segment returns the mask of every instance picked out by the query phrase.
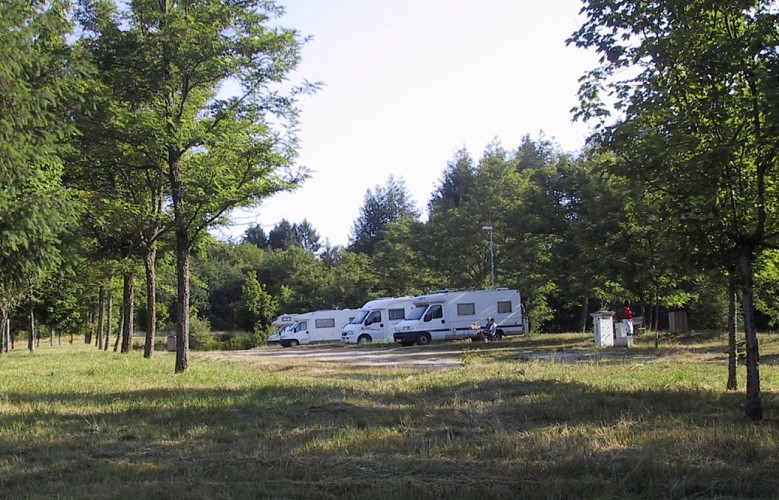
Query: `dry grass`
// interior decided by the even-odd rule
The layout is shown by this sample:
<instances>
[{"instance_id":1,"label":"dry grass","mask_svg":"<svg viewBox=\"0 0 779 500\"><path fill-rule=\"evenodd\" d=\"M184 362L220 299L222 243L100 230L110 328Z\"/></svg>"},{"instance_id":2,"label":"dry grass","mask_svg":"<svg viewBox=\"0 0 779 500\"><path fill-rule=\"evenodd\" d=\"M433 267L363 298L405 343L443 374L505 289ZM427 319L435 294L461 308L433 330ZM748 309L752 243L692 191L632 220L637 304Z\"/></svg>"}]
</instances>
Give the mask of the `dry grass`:
<instances>
[{"instance_id":1,"label":"dry grass","mask_svg":"<svg viewBox=\"0 0 779 500\"><path fill-rule=\"evenodd\" d=\"M453 350L464 362L463 366L443 369L384 368L195 352L190 372L174 376L172 354L158 353L150 362L137 353L126 355L96 352L86 347L41 348L33 357L21 351L0 357L0 497L140 498L626 498L669 497L779 498L779 370L776 362L779 346L776 336L761 335L761 381L766 419L756 424L743 419L743 392L725 393L724 339L665 339L657 350L653 338L640 339L634 350L593 350L589 335L573 335L526 337L489 345L441 344L434 347Z\"/></svg>"}]
</instances>

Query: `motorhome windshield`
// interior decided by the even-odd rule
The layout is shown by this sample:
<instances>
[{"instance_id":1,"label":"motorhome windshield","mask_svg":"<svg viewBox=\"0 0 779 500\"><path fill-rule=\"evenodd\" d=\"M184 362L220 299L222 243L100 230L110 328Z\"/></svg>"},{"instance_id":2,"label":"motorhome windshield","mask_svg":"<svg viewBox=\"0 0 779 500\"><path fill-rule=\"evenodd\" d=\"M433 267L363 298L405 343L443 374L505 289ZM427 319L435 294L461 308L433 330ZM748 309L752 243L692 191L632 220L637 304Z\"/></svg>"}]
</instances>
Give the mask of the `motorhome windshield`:
<instances>
[{"instance_id":1,"label":"motorhome windshield","mask_svg":"<svg viewBox=\"0 0 779 500\"><path fill-rule=\"evenodd\" d=\"M362 324L366 317L370 312L369 310L360 310L358 313L350 323L351 324Z\"/></svg>"},{"instance_id":2,"label":"motorhome windshield","mask_svg":"<svg viewBox=\"0 0 779 500\"><path fill-rule=\"evenodd\" d=\"M424 305L425 306L415 306L406 316L406 320L417 320L421 318L426 310L428 306Z\"/></svg>"}]
</instances>

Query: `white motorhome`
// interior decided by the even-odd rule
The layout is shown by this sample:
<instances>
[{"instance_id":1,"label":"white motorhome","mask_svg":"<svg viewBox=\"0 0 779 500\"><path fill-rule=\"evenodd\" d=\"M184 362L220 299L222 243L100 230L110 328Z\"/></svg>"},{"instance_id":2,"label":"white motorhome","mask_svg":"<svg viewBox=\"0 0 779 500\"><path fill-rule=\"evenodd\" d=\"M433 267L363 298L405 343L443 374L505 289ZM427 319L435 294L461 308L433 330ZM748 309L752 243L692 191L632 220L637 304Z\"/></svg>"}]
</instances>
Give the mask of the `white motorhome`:
<instances>
[{"instance_id":1,"label":"white motorhome","mask_svg":"<svg viewBox=\"0 0 779 500\"><path fill-rule=\"evenodd\" d=\"M351 322L344 327L341 333L343 343L363 343L389 341L393 341L393 327L399 322L404 320L413 307L413 296L388 297L371 300L365 303Z\"/></svg>"},{"instance_id":2,"label":"white motorhome","mask_svg":"<svg viewBox=\"0 0 779 500\"><path fill-rule=\"evenodd\" d=\"M319 310L298 315L294 324L286 328L280 335L279 342L283 347L292 347L302 344L321 342L341 342L341 329L355 317L359 310L355 309L344 309L342 310Z\"/></svg>"},{"instance_id":3,"label":"white motorhome","mask_svg":"<svg viewBox=\"0 0 779 500\"><path fill-rule=\"evenodd\" d=\"M418 296L413 299L415 308L407 315L406 320L400 322L394 327L393 334L394 341L406 346L415 344L426 345L434 340L478 339L478 332L473 325L484 326L490 316L496 319L498 337L524 332L520 295L517 290L503 289L451 291L446 290Z\"/></svg>"},{"instance_id":4,"label":"white motorhome","mask_svg":"<svg viewBox=\"0 0 779 500\"><path fill-rule=\"evenodd\" d=\"M267 344L275 344L279 342L281 337L281 333L284 331L290 326L294 324L295 320L299 313L282 314L272 321L271 326L275 328L274 332L267 338Z\"/></svg>"}]
</instances>

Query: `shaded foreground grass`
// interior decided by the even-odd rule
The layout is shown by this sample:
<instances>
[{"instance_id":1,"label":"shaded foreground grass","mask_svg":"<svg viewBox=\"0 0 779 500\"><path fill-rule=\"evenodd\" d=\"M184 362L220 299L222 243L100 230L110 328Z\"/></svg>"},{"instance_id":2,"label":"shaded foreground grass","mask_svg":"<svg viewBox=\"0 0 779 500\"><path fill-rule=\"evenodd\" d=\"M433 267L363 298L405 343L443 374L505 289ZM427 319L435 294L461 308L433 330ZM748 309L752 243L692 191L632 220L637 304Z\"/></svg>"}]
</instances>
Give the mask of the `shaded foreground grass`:
<instances>
[{"instance_id":1,"label":"shaded foreground grass","mask_svg":"<svg viewBox=\"0 0 779 500\"><path fill-rule=\"evenodd\" d=\"M264 360L243 356L241 362L195 353L189 373L173 375L173 355L158 352L152 360L144 360L139 352L126 355L98 352L83 346L41 347L35 355L17 351L0 357L0 497L153 498L680 498L698 497L779 498L779 365L769 362L760 367L766 420L755 424L743 418L744 391L725 393L726 365L711 361L711 353L721 349L722 342L664 345L658 350L640 344L629 352L644 356L591 359L574 363L555 360L528 360L527 351L589 350L588 336L536 336L491 345L451 344L462 352L463 366L436 370L355 367L343 364ZM779 345L775 337L760 345L766 359L776 359Z\"/></svg>"}]
</instances>

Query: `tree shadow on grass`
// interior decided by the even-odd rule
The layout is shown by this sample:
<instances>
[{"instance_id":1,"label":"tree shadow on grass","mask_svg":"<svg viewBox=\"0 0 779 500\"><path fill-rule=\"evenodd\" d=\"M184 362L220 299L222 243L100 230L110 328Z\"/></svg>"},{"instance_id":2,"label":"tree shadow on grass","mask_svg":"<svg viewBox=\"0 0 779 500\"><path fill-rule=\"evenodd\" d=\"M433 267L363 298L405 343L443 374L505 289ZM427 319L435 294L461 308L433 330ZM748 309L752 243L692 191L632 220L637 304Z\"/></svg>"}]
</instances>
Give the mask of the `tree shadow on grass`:
<instances>
[{"instance_id":1,"label":"tree shadow on grass","mask_svg":"<svg viewBox=\"0 0 779 500\"><path fill-rule=\"evenodd\" d=\"M59 394L11 393L4 396L5 407L16 410L0 412L0 428L8 429L0 443L0 492L10 497L60 497L114 498L118 496L177 498L328 498L385 496L389 498L558 497L625 496L706 496L765 497L776 496L777 428L744 423L738 413L742 395L668 389L634 391L602 390L577 382L554 380L526 381L495 377L433 386L411 382L379 390L363 385L312 384L293 388L271 385L247 389L156 389L95 394L68 392Z\"/></svg>"}]
</instances>

